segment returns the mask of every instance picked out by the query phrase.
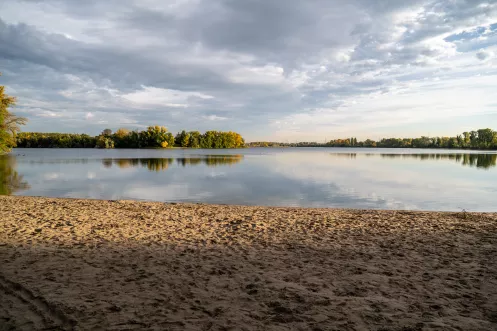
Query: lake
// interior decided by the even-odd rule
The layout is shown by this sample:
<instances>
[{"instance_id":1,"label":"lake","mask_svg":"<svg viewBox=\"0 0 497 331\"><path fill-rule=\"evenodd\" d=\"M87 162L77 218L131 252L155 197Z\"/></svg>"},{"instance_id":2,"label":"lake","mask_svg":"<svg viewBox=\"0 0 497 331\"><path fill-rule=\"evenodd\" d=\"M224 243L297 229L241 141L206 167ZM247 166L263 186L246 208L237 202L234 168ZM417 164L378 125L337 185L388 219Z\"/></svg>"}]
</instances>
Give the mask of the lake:
<instances>
[{"instance_id":1,"label":"lake","mask_svg":"<svg viewBox=\"0 0 497 331\"><path fill-rule=\"evenodd\" d=\"M250 148L234 150L185 150L181 149L149 150L47 149L15 149L9 156L0 156L0 194L77 198L150 200L155 201L280 206L325 207L376 209L436 210L449 211L497 211L497 153L443 150L337 148Z\"/></svg>"}]
</instances>

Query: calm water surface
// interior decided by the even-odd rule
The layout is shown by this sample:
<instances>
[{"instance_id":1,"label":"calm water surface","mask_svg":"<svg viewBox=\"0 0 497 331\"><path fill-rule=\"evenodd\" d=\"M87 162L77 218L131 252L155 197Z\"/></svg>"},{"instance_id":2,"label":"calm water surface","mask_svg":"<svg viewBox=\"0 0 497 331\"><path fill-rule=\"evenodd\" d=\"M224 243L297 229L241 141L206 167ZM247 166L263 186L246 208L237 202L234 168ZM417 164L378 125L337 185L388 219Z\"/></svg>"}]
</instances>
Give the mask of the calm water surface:
<instances>
[{"instance_id":1,"label":"calm water surface","mask_svg":"<svg viewBox=\"0 0 497 331\"><path fill-rule=\"evenodd\" d=\"M497 153L470 153L464 151L378 149L314 148L287 148L283 149L267 148L237 150L120 150L72 149L16 149L8 156L0 156L0 194L80 198L121 199L254 205L357 208L435 210L497 211Z\"/></svg>"}]
</instances>

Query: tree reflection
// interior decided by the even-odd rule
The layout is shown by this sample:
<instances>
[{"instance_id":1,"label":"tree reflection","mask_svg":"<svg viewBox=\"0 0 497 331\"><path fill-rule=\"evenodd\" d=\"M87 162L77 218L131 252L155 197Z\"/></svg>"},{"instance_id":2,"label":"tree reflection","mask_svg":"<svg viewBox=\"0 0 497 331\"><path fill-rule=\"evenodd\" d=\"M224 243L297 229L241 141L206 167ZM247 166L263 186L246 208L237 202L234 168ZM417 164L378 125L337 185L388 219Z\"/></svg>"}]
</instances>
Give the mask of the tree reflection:
<instances>
[{"instance_id":1,"label":"tree reflection","mask_svg":"<svg viewBox=\"0 0 497 331\"><path fill-rule=\"evenodd\" d=\"M354 159L357 157L357 153L331 153L331 155L338 157ZM369 154L364 154L367 156L369 156Z\"/></svg>"},{"instance_id":2,"label":"tree reflection","mask_svg":"<svg viewBox=\"0 0 497 331\"><path fill-rule=\"evenodd\" d=\"M113 160L111 159L103 159L102 161L102 165L106 168L111 168L113 163Z\"/></svg>"},{"instance_id":3,"label":"tree reflection","mask_svg":"<svg viewBox=\"0 0 497 331\"><path fill-rule=\"evenodd\" d=\"M488 169L497 165L497 154L381 154L381 158L388 158L392 159L399 158L407 159L411 158L423 160L452 160L464 166L476 167L479 168Z\"/></svg>"},{"instance_id":4,"label":"tree reflection","mask_svg":"<svg viewBox=\"0 0 497 331\"><path fill-rule=\"evenodd\" d=\"M136 167L142 167L146 168L150 171L158 172L167 170L172 163L176 160L176 163L184 167L189 166L196 166L202 164L210 167L217 166L238 164L243 159L243 155L207 155L209 156L181 158L157 158L125 159L103 159L102 163L104 167L109 168L115 165L122 169Z\"/></svg>"},{"instance_id":5,"label":"tree reflection","mask_svg":"<svg viewBox=\"0 0 497 331\"><path fill-rule=\"evenodd\" d=\"M233 165L239 163L243 159L243 155L210 155L202 159L202 161L205 165L214 167L220 165Z\"/></svg>"},{"instance_id":6,"label":"tree reflection","mask_svg":"<svg viewBox=\"0 0 497 331\"><path fill-rule=\"evenodd\" d=\"M464 154L462 158L462 164L464 165L475 166L478 168L482 168L487 169L491 167L495 167L497 162L497 154Z\"/></svg>"},{"instance_id":7,"label":"tree reflection","mask_svg":"<svg viewBox=\"0 0 497 331\"><path fill-rule=\"evenodd\" d=\"M142 167L146 167L149 171L156 171L154 172L164 171L168 169L171 163L172 164L174 159L170 158L163 158L161 159L140 159L140 164Z\"/></svg>"},{"instance_id":8,"label":"tree reflection","mask_svg":"<svg viewBox=\"0 0 497 331\"><path fill-rule=\"evenodd\" d=\"M29 189L29 186L27 182L23 180L23 176L21 175L15 170L16 166L16 162L15 157L7 155L0 155L0 195L10 195L19 191Z\"/></svg>"},{"instance_id":9,"label":"tree reflection","mask_svg":"<svg viewBox=\"0 0 497 331\"><path fill-rule=\"evenodd\" d=\"M197 165L201 164L203 160L201 159L203 158L177 158L176 160L178 165L180 165L184 167L190 165L194 166Z\"/></svg>"}]
</instances>

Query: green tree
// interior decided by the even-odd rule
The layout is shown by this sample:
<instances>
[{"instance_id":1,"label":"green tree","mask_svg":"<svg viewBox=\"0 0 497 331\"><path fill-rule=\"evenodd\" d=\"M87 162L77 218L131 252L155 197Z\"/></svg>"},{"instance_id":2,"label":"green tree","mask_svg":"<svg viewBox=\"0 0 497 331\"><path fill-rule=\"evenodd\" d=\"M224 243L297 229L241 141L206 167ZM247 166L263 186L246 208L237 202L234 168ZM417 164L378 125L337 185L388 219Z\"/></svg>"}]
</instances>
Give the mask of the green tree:
<instances>
[{"instance_id":1,"label":"green tree","mask_svg":"<svg viewBox=\"0 0 497 331\"><path fill-rule=\"evenodd\" d=\"M214 146L213 144L215 139L216 133L215 131L206 131L201 137L200 142L201 148L207 149L214 148Z\"/></svg>"},{"instance_id":2,"label":"green tree","mask_svg":"<svg viewBox=\"0 0 497 331\"><path fill-rule=\"evenodd\" d=\"M187 147L195 148L199 148L200 146L200 141L201 135L199 131L193 131L189 132L189 146Z\"/></svg>"},{"instance_id":3,"label":"green tree","mask_svg":"<svg viewBox=\"0 0 497 331\"><path fill-rule=\"evenodd\" d=\"M130 134L130 130L129 130L125 128L119 128L114 134L117 138L122 139L126 137Z\"/></svg>"},{"instance_id":4,"label":"green tree","mask_svg":"<svg viewBox=\"0 0 497 331\"><path fill-rule=\"evenodd\" d=\"M22 132L17 135L16 139L17 147L26 148L51 148L55 147L62 148L62 147L69 148L92 148L96 146L97 137L92 137L86 134L73 134L51 133L44 133Z\"/></svg>"},{"instance_id":5,"label":"green tree","mask_svg":"<svg viewBox=\"0 0 497 331\"><path fill-rule=\"evenodd\" d=\"M166 136L166 140L168 144L168 147L173 148L175 145L175 139L172 133L171 132L167 132L165 136Z\"/></svg>"},{"instance_id":6,"label":"green tree","mask_svg":"<svg viewBox=\"0 0 497 331\"><path fill-rule=\"evenodd\" d=\"M125 148L129 146L131 144L130 139L131 134L130 130L123 128L119 128L112 136L113 141L114 139L115 147L120 148Z\"/></svg>"},{"instance_id":7,"label":"green tree","mask_svg":"<svg viewBox=\"0 0 497 331\"><path fill-rule=\"evenodd\" d=\"M240 148L245 146L245 142L241 135L235 132L227 132L209 131L202 135L198 131L186 132L181 132L175 137L165 127L159 126L151 126L143 131L130 131L126 129L118 129L115 133L110 136L101 135L94 137L84 134L48 133L24 132L17 134L16 139L18 147L25 148L91 148L95 147L102 148L165 148L173 147L176 141L180 147L197 148Z\"/></svg>"},{"instance_id":8,"label":"green tree","mask_svg":"<svg viewBox=\"0 0 497 331\"><path fill-rule=\"evenodd\" d=\"M108 137L112 135L112 130L107 128L108 129L104 129L101 134L102 135L106 137Z\"/></svg>"},{"instance_id":9,"label":"green tree","mask_svg":"<svg viewBox=\"0 0 497 331\"><path fill-rule=\"evenodd\" d=\"M463 147L464 147L464 140L462 135L457 135L457 138L456 136L457 143L456 148Z\"/></svg>"},{"instance_id":10,"label":"green tree","mask_svg":"<svg viewBox=\"0 0 497 331\"><path fill-rule=\"evenodd\" d=\"M493 130L492 130L488 128L486 129L481 129L477 131L478 135L478 147L481 148L486 149L490 147L491 147L493 139Z\"/></svg>"},{"instance_id":11,"label":"green tree","mask_svg":"<svg viewBox=\"0 0 497 331\"><path fill-rule=\"evenodd\" d=\"M190 139L190 135L191 134L187 133L183 135L182 134L181 147L186 148L189 146Z\"/></svg>"},{"instance_id":12,"label":"green tree","mask_svg":"<svg viewBox=\"0 0 497 331\"><path fill-rule=\"evenodd\" d=\"M453 137L449 138L447 149L448 148L459 148L460 146L460 140L456 137Z\"/></svg>"},{"instance_id":13,"label":"green tree","mask_svg":"<svg viewBox=\"0 0 497 331\"><path fill-rule=\"evenodd\" d=\"M476 131L472 131L468 134L470 134L470 147L475 148L479 147L478 146L478 132Z\"/></svg>"},{"instance_id":14,"label":"green tree","mask_svg":"<svg viewBox=\"0 0 497 331\"><path fill-rule=\"evenodd\" d=\"M376 142L372 140L368 139L367 138L364 142L364 147L376 147Z\"/></svg>"},{"instance_id":15,"label":"green tree","mask_svg":"<svg viewBox=\"0 0 497 331\"><path fill-rule=\"evenodd\" d=\"M102 135L97 138L96 147L99 148L106 149L110 149L114 148L114 141L110 138Z\"/></svg>"},{"instance_id":16,"label":"green tree","mask_svg":"<svg viewBox=\"0 0 497 331\"><path fill-rule=\"evenodd\" d=\"M138 130L134 130L129 134L128 141L128 146L127 144L126 148L140 148L142 147L140 137L140 133Z\"/></svg>"},{"instance_id":17,"label":"green tree","mask_svg":"<svg viewBox=\"0 0 497 331\"><path fill-rule=\"evenodd\" d=\"M140 139L140 147L160 148L173 147L170 145L171 139L171 135L165 127L156 125L157 126L149 126L146 131L142 131L139 133Z\"/></svg>"},{"instance_id":18,"label":"green tree","mask_svg":"<svg viewBox=\"0 0 497 331\"><path fill-rule=\"evenodd\" d=\"M175 136L175 144L176 146L185 148L189 147L190 138L190 134L184 130L183 130Z\"/></svg>"},{"instance_id":19,"label":"green tree","mask_svg":"<svg viewBox=\"0 0 497 331\"><path fill-rule=\"evenodd\" d=\"M463 142L462 146L466 148L471 146L471 136L469 132L464 132L463 135Z\"/></svg>"}]
</instances>

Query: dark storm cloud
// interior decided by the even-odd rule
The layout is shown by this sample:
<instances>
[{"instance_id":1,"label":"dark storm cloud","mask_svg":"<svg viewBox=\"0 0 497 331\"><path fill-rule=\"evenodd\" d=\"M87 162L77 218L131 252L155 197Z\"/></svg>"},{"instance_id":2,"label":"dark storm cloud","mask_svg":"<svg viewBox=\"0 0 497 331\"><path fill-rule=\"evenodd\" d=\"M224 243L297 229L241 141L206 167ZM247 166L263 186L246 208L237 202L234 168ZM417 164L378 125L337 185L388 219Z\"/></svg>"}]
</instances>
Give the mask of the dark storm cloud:
<instances>
[{"instance_id":1,"label":"dark storm cloud","mask_svg":"<svg viewBox=\"0 0 497 331\"><path fill-rule=\"evenodd\" d=\"M218 0L137 1L5 0L0 5L0 69L5 74L1 79L20 99L18 111L33 116L29 126L43 131L47 118L65 125L96 131L107 125L140 126L163 122L174 129L215 127L250 132L273 131L272 122L283 120L298 126L298 131L313 134L312 124L320 121L311 116L334 116L336 108L345 107L356 114L332 118L346 127L351 117L360 124L361 112L376 110L350 107L365 98L402 93L428 79L445 79L447 85L458 77L469 77L485 72L492 66L497 42L488 31L497 21L497 0L423 0L409 1L387 0L317 0L290 2L283 0L266 1ZM479 34L467 42L457 36L467 30ZM384 99L384 107L389 108L398 99ZM457 58L465 63L454 65L450 61ZM413 108L398 104L407 110ZM464 58L464 52L472 53Z\"/></svg>"},{"instance_id":2,"label":"dark storm cloud","mask_svg":"<svg viewBox=\"0 0 497 331\"><path fill-rule=\"evenodd\" d=\"M59 72L87 75L98 81L109 80L111 84L125 89L130 88L136 88L142 85L152 85L161 87L174 88L180 87L187 90L197 90L200 81L202 85L222 83L223 79L207 68L179 68L169 61L166 56L158 60L147 56L149 49L124 50L100 45L87 44L72 40L59 34L47 34L25 24L9 25L0 20L0 43L4 46L0 50L0 57L4 59L22 61L48 67Z\"/></svg>"}]
</instances>

